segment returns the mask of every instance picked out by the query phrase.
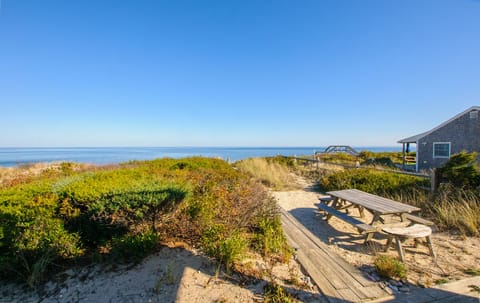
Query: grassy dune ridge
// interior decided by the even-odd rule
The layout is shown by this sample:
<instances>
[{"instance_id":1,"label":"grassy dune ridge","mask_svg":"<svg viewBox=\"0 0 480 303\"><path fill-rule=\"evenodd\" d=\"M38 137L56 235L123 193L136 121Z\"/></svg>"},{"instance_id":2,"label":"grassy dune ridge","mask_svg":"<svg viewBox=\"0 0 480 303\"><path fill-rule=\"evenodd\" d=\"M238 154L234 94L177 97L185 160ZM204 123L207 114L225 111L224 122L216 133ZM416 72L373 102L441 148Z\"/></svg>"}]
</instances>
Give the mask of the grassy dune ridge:
<instances>
[{"instance_id":1,"label":"grassy dune ridge","mask_svg":"<svg viewBox=\"0 0 480 303\"><path fill-rule=\"evenodd\" d=\"M246 174L236 170L223 160L193 157L182 159L162 159L150 161L134 161L118 165L99 167L79 167L75 164L67 163L45 168L34 174L19 174L0 185L0 274L2 278L13 278L22 280L33 286L41 280L43 276L55 267L75 260L107 260L112 257L128 261L137 260L155 250L161 241L182 241L193 246L202 247L205 252L229 268L248 250L282 257L288 250L281 228L275 203L263 187Z\"/></svg>"}]
</instances>

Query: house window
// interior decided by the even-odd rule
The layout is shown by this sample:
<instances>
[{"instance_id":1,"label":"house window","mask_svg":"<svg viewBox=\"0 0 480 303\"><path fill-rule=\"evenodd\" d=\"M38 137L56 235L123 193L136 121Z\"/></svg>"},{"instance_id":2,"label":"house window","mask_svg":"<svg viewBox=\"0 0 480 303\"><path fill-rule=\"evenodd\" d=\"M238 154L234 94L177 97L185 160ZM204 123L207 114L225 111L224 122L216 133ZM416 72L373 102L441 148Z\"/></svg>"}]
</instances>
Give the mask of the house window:
<instances>
[{"instance_id":1,"label":"house window","mask_svg":"<svg viewBox=\"0 0 480 303\"><path fill-rule=\"evenodd\" d=\"M436 142L438 143L433 143L433 157L436 158L448 158L450 157L451 143L449 142Z\"/></svg>"}]
</instances>

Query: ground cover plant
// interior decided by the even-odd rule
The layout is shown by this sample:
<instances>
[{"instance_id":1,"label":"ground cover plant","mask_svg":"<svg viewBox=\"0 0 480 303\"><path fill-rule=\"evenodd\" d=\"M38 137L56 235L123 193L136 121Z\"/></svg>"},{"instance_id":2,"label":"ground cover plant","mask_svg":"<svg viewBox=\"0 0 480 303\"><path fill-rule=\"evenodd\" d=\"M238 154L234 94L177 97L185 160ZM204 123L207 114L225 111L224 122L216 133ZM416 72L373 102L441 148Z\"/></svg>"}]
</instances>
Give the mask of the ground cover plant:
<instances>
[{"instance_id":1,"label":"ground cover plant","mask_svg":"<svg viewBox=\"0 0 480 303\"><path fill-rule=\"evenodd\" d=\"M406 278L407 270L404 264L395 258L391 256L385 255L380 255L375 258L374 264L377 271L380 276L388 279L397 278L401 279Z\"/></svg>"},{"instance_id":2,"label":"ground cover plant","mask_svg":"<svg viewBox=\"0 0 480 303\"><path fill-rule=\"evenodd\" d=\"M118 165L86 168L79 170L73 169L74 165L67 164L43 171L35 176L0 185L0 278L12 278L22 280L34 287L49 271L70 262L96 260L122 259L128 261L137 260L154 251L162 241L177 240L202 248L209 255L229 267L248 250L256 250L260 253L287 253L286 245L280 225L276 224L278 215L275 203L263 187L246 174L232 168L229 164L222 160L195 157L183 159L164 159L149 161L134 161ZM283 251L270 248L273 244L283 240L279 246L284 247Z\"/></svg>"}]
</instances>

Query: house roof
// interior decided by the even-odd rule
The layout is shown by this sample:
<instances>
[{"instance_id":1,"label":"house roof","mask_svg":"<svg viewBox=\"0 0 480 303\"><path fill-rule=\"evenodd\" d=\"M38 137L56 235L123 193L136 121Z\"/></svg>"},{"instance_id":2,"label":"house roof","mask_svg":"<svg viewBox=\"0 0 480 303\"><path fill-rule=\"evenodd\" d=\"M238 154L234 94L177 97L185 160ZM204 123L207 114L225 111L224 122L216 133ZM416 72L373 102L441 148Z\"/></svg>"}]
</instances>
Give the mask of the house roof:
<instances>
[{"instance_id":1,"label":"house roof","mask_svg":"<svg viewBox=\"0 0 480 303\"><path fill-rule=\"evenodd\" d=\"M473 106L468 109L458 114L452 118L446 121L434 128L429 131L413 136L402 139L396 142L399 143L415 143L419 141L422 138L439 129L471 111L475 110L480 111L480 106Z\"/></svg>"}]
</instances>

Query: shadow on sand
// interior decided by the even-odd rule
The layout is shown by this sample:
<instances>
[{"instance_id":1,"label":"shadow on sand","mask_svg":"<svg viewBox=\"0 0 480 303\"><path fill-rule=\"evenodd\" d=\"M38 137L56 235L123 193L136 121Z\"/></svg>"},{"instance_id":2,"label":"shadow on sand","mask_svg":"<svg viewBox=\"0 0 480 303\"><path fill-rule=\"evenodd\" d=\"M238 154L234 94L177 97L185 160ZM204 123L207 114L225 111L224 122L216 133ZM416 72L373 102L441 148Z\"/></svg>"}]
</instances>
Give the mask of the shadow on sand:
<instances>
[{"instance_id":1,"label":"shadow on sand","mask_svg":"<svg viewBox=\"0 0 480 303\"><path fill-rule=\"evenodd\" d=\"M164 246L156 253L145 258L137 264L118 264L111 261L105 264L94 264L87 266L77 266L51 277L50 281L39 287L36 292L27 290L20 285L12 284L0 287L0 302L122 302L126 303L147 302L214 302L255 301L263 301L264 287L271 282L266 278L259 278L261 270L247 274L233 271L229 272L218 268L214 261L202 255L197 255L184 248L171 248ZM319 302L319 294L309 291L287 286L286 290L302 301Z\"/></svg>"}]
</instances>

